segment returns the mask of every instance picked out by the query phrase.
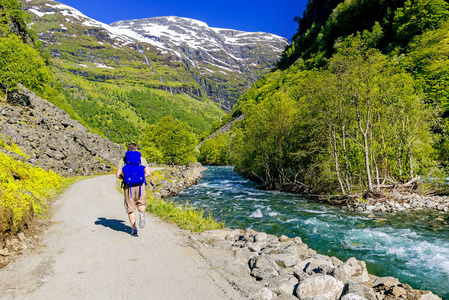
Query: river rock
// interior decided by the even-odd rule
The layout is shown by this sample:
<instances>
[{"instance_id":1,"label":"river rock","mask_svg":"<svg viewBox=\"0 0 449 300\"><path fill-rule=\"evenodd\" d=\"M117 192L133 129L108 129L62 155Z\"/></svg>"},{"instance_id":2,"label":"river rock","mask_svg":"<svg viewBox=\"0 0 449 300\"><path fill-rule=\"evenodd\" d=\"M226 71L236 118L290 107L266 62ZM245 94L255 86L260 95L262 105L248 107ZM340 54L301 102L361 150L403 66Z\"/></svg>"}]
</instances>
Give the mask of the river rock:
<instances>
[{"instance_id":1,"label":"river rock","mask_svg":"<svg viewBox=\"0 0 449 300\"><path fill-rule=\"evenodd\" d=\"M370 280L368 272L366 266L366 262L357 260L353 257L351 257L343 264L336 269L335 270L333 275L338 279L345 282L349 279L349 280L360 283L363 282L367 282Z\"/></svg>"},{"instance_id":2,"label":"river rock","mask_svg":"<svg viewBox=\"0 0 449 300\"><path fill-rule=\"evenodd\" d=\"M286 268L292 267L299 263L301 260L299 256L295 254L276 254L272 255L268 255L267 258L274 261L275 263L281 267Z\"/></svg>"},{"instance_id":3,"label":"river rock","mask_svg":"<svg viewBox=\"0 0 449 300\"><path fill-rule=\"evenodd\" d=\"M193 185L197 183L202 174L207 168L203 167L200 163L196 163L188 166L178 166L164 169L164 170L158 172L162 172L161 176L156 180L152 179L146 187L147 194L152 196L156 198L163 198L171 196L181 192L186 188ZM236 230L227 230L226 235L227 235ZM181 180L184 178L186 180ZM241 232L237 230L236 232Z\"/></svg>"},{"instance_id":4,"label":"river rock","mask_svg":"<svg viewBox=\"0 0 449 300\"><path fill-rule=\"evenodd\" d=\"M318 275L309 277L300 283L297 289L296 294L299 299L308 299L316 297L324 297L329 300L337 300L341 295L345 286L344 283L338 280L331 276L327 275Z\"/></svg>"},{"instance_id":5,"label":"river rock","mask_svg":"<svg viewBox=\"0 0 449 300\"><path fill-rule=\"evenodd\" d=\"M251 243L247 243L248 248L250 251L258 253L261 252L262 249L266 247L266 243L262 242L257 242L253 243L249 242Z\"/></svg>"},{"instance_id":6,"label":"river rock","mask_svg":"<svg viewBox=\"0 0 449 300\"><path fill-rule=\"evenodd\" d=\"M330 258L334 266L337 267L341 266L343 264L343 260L342 262L341 260L334 256L330 257Z\"/></svg>"},{"instance_id":7,"label":"river rock","mask_svg":"<svg viewBox=\"0 0 449 300\"><path fill-rule=\"evenodd\" d=\"M221 241L217 241L212 244L212 245L214 249L218 249L222 250L231 251L232 249L232 245L229 241L223 240Z\"/></svg>"},{"instance_id":8,"label":"river rock","mask_svg":"<svg viewBox=\"0 0 449 300\"><path fill-rule=\"evenodd\" d=\"M309 275L318 274L331 274L335 268L335 267L330 260L331 259L310 258L297 264L297 265L301 271Z\"/></svg>"},{"instance_id":9,"label":"river rock","mask_svg":"<svg viewBox=\"0 0 449 300\"><path fill-rule=\"evenodd\" d=\"M295 287L297 283L292 282L288 280L283 279L279 280L280 279L275 279L273 280L268 280L270 281L266 284L268 288L270 288L274 293L278 295L282 294L293 295Z\"/></svg>"},{"instance_id":10,"label":"river rock","mask_svg":"<svg viewBox=\"0 0 449 300\"><path fill-rule=\"evenodd\" d=\"M431 292L427 291L428 292L424 292L418 299L419 300L441 300L441 298L435 295Z\"/></svg>"},{"instance_id":11,"label":"river rock","mask_svg":"<svg viewBox=\"0 0 449 300\"><path fill-rule=\"evenodd\" d=\"M383 286L390 287L395 286L400 284L399 280L397 278L391 277L387 276L389 277L380 277L375 280L373 284L376 287Z\"/></svg>"},{"instance_id":12,"label":"river rock","mask_svg":"<svg viewBox=\"0 0 449 300\"><path fill-rule=\"evenodd\" d=\"M352 293L348 293L350 294L346 294L339 299L342 300L365 300L368 299L358 294Z\"/></svg>"},{"instance_id":13,"label":"river rock","mask_svg":"<svg viewBox=\"0 0 449 300\"><path fill-rule=\"evenodd\" d=\"M296 254L302 259L306 259L309 255L313 255L313 250L309 249L307 244L301 243L296 243L290 245L278 253L283 254L289 253L292 254Z\"/></svg>"},{"instance_id":14,"label":"river rock","mask_svg":"<svg viewBox=\"0 0 449 300\"><path fill-rule=\"evenodd\" d=\"M273 299L276 300L298 300L298 298L292 295L282 294L281 294L277 297Z\"/></svg>"},{"instance_id":15,"label":"river rock","mask_svg":"<svg viewBox=\"0 0 449 300\"><path fill-rule=\"evenodd\" d=\"M244 238L248 240L249 240L250 237L254 237L257 233L256 231L250 228L247 228L244 232Z\"/></svg>"},{"instance_id":16,"label":"river rock","mask_svg":"<svg viewBox=\"0 0 449 300\"><path fill-rule=\"evenodd\" d=\"M362 299L374 300L378 299L376 297L375 291L367 285L358 283L348 283L345 288L345 293L346 293L352 297L356 297L356 295L362 297ZM344 298L347 299L356 299L354 298Z\"/></svg>"},{"instance_id":17,"label":"river rock","mask_svg":"<svg viewBox=\"0 0 449 300\"><path fill-rule=\"evenodd\" d=\"M281 242L285 242L291 240L288 236L284 235L282 235L279 237L279 241Z\"/></svg>"},{"instance_id":18,"label":"river rock","mask_svg":"<svg viewBox=\"0 0 449 300\"><path fill-rule=\"evenodd\" d=\"M261 242L266 240L267 238L267 234L263 232L258 232L260 233L257 233L254 237L255 242Z\"/></svg>"},{"instance_id":19,"label":"river rock","mask_svg":"<svg viewBox=\"0 0 449 300\"><path fill-rule=\"evenodd\" d=\"M277 277L279 274L276 268L269 266L271 267L255 268L251 271L251 275L254 277L258 280L264 280Z\"/></svg>"}]
</instances>

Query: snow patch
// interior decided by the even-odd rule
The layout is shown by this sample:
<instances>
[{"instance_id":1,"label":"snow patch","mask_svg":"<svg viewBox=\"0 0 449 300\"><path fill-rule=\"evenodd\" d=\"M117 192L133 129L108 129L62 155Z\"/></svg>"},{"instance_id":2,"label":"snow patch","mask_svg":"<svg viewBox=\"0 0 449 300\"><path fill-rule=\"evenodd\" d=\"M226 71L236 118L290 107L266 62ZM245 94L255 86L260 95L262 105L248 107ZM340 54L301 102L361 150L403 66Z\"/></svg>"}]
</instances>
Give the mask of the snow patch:
<instances>
[{"instance_id":1,"label":"snow patch","mask_svg":"<svg viewBox=\"0 0 449 300\"><path fill-rule=\"evenodd\" d=\"M102 68L113 69L115 68L99 63L95 63L95 64L98 68Z\"/></svg>"},{"instance_id":2,"label":"snow patch","mask_svg":"<svg viewBox=\"0 0 449 300\"><path fill-rule=\"evenodd\" d=\"M52 15L56 13L54 12L43 12L39 11L36 9L30 8L32 9L27 10L29 11L36 15L40 17L42 17L46 15Z\"/></svg>"}]
</instances>

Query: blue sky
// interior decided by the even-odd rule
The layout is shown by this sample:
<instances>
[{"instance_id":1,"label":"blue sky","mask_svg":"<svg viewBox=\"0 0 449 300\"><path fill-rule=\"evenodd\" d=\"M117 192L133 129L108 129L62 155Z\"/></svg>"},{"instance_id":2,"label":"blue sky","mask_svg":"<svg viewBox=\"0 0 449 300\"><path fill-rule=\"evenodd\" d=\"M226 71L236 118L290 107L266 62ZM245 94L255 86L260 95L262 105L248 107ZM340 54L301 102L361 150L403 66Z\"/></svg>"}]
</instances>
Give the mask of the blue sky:
<instances>
[{"instance_id":1,"label":"blue sky","mask_svg":"<svg viewBox=\"0 0 449 300\"><path fill-rule=\"evenodd\" d=\"M196 0L190 1L172 0L60 0L58 1L77 9L90 18L109 24L115 21L163 16L175 16L191 18L205 22L211 27L226 28L247 31L261 31L276 34L291 39L297 28L297 24L293 20L295 16L301 16L308 0L240 0L221 1L207 0Z\"/></svg>"}]
</instances>

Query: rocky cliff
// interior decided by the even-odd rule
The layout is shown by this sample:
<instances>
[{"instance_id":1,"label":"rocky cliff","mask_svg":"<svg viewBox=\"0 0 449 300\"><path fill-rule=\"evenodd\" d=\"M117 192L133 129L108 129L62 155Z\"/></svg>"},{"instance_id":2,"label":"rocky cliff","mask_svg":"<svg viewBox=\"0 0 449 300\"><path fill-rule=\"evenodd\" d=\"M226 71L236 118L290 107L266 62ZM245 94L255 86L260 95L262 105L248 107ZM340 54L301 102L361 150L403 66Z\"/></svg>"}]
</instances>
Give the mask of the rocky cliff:
<instances>
[{"instance_id":1,"label":"rocky cliff","mask_svg":"<svg viewBox=\"0 0 449 300\"><path fill-rule=\"evenodd\" d=\"M13 95L8 99L9 103L0 105L0 138L6 141L15 143L28 157L24 157L8 153L10 155L47 170L52 170L64 176L83 175L90 175L112 171L113 167L123 155L125 148L97 135L89 132L82 124L69 118L67 113L31 92L23 88L23 92Z\"/></svg>"}]
</instances>

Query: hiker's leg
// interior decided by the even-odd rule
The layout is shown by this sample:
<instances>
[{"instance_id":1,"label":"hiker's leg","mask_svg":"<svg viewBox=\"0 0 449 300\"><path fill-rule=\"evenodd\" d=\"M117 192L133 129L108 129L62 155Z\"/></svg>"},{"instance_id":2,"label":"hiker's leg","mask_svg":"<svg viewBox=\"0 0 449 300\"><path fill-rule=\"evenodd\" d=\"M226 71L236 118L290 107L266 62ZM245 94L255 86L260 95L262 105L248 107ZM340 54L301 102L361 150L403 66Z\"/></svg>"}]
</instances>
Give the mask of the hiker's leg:
<instances>
[{"instance_id":1,"label":"hiker's leg","mask_svg":"<svg viewBox=\"0 0 449 300\"><path fill-rule=\"evenodd\" d=\"M136 205L138 209L139 212L145 212L146 206L146 194L145 185L142 185L139 191L140 194L137 201L136 200Z\"/></svg>"},{"instance_id":2,"label":"hiker's leg","mask_svg":"<svg viewBox=\"0 0 449 300\"><path fill-rule=\"evenodd\" d=\"M145 212L146 206L144 205L138 205L137 207L139 212Z\"/></svg>"},{"instance_id":3,"label":"hiker's leg","mask_svg":"<svg viewBox=\"0 0 449 300\"><path fill-rule=\"evenodd\" d=\"M128 215L132 228L132 229L136 229L136 215L134 211L133 212L129 212Z\"/></svg>"},{"instance_id":4,"label":"hiker's leg","mask_svg":"<svg viewBox=\"0 0 449 300\"><path fill-rule=\"evenodd\" d=\"M135 213L136 207L133 195L133 188L131 188L131 192L130 193L130 188L127 186L125 186L124 193L124 205L128 215L132 229L136 229L136 217Z\"/></svg>"}]
</instances>

